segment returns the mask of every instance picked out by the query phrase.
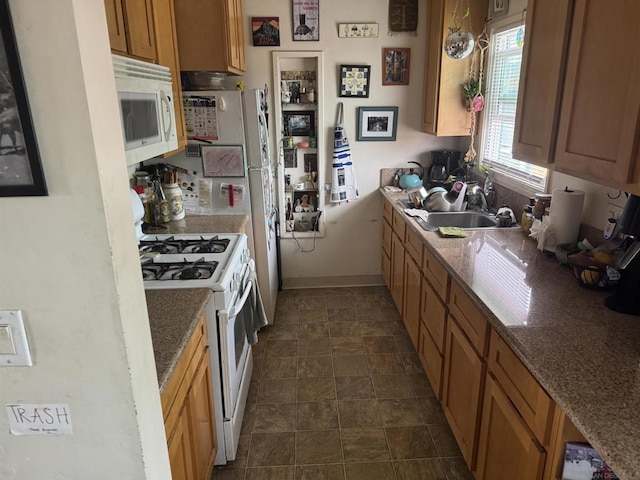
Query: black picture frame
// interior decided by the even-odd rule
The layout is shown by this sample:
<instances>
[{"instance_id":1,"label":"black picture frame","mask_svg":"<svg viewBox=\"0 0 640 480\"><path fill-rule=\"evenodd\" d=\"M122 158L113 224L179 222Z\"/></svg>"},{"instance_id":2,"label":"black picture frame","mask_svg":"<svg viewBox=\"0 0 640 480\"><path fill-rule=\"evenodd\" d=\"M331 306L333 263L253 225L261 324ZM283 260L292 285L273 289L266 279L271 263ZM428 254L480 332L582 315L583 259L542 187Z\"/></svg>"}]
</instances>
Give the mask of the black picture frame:
<instances>
[{"instance_id":1,"label":"black picture frame","mask_svg":"<svg viewBox=\"0 0 640 480\"><path fill-rule=\"evenodd\" d=\"M395 141L397 133L398 113L398 107L392 106L390 107L358 107L357 141Z\"/></svg>"},{"instance_id":2,"label":"black picture frame","mask_svg":"<svg viewBox=\"0 0 640 480\"><path fill-rule=\"evenodd\" d=\"M0 197L29 196L44 196L48 194L30 111L14 34L9 7L7 0L0 0Z\"/></svg>"},{"instance_id":3,"label":"black picture frame","mask_svg":"<svg viewBox=\"0 0 640 480\"><path fill-rule=\"evenodd\" d=\"M315 115L313 111L285 111L283 114L283 119L285 132L285 136L297 137L304 136L315 136Z\"/></svg>"},{"instance_id":4,"label":"black picture frame","mask_svg":"<svg viewBox=\"0 0 640 480\"><path fill-rule=\"evenodd\" d=\"M368 98L369 96L371 72L371 65L340 65L339 78L339 96L342 97Z\"/></svg>"}]
</instances>

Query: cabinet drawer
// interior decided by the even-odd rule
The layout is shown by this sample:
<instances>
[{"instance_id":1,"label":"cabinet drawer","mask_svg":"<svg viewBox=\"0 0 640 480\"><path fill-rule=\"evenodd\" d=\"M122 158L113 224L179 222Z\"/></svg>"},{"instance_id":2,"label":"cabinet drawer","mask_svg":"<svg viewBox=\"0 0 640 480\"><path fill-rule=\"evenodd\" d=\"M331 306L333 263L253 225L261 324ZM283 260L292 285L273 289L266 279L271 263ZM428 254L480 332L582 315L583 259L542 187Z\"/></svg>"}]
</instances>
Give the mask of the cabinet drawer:
<instances>
[{"instance_id":1,"label":"cabinet drawer","mask_svg":"<svg viewBox=\"0 0 640 480\"><path fill-rule=\"evenodd\" d=\"M529 371L510 348L494 330L491 335L488 365L489 370L494 376L528 426L542 445L548 445L555 404Z\"/></svg>"},{"instance_id":2,"label":"cabinet drawer","mask_svg":"<svg viewBox=\"0 0 640 480\"><path fill-rule=\"evenodd\" d=\"M389 256L391 255L391 243L392 229L390 223L383 219L382 234L382 247L384 252Z\"/></svg>"},{"instance_id":3,"label":"cabinet drawer","mask_svg":"<svg viewBox=\"0 0 640 480\"><path fill-rule=\"evenodd\" d=\"M410 227L406 227L405 238L405 248L420 267L422 264L422 259L423 245L421 237L416 234Z\"/></svg>"},{"instance_id":4,"label":"cabinet drawer","mask_svg":"<svg viewBox=\"0 0 640 480\"><path fill-rule=\"evenodd\" d=\"M391 204L388 200L384 199L383 200L383 217L390 225L392 222L392 216L393 208Z\"/></svg>"},{"instance_id":5,"label":"cabinet drawer","mask_svg":"<svg viewBox=\"0 0 640 480\"><path fill-rule=\"evenodd\" d=\"M422 266L423 272L433 287L436 292L445 303L448 297L449 279L448 273L444 267L427 248L423 248L423 255Z\"/></svg>"},{"instance_id":6,"label":"cabinet drawer","mask_svg":"<svg viewBox=\"0 0 640 480\"><path fill-rule=\"evenodd\" d=\"M471 299L462 290L457 282L451 282L451 286L449 304L450 313L455 317L464 333L469 339L476 350L482 357L486 356L487 352L490 328L488 323Z\"/></svg>"},{"instance_id":7,"label":"cabinet drawer","mask_svg":"<svg viewBox=\"0 0 640 480\"><path fill-rule=\"evenodd\" d=\"M440 353L444 354L446 316L447 314L446 308L427 280L423 280L422 289L421 319L427 330L434 341Z\"/></svg>"},{"instance_id":8,"label":"cabinet drawer","mask_svg":"<svg viewBox=\"0 0 640 480\"><path fill-rule=\"evenodd\" d=\"M404 242L405 236L405 229L406 223L403 214L394 209L392 213L392 224L393 230Z\"/></svg>"},{"instance_id":9,"label":"cabinet drawer","mask_svg":"<svg viewBox=\"0 0 640 480\"><path fill-rule=\"evenodd\" d=\"M430 382L436 397L440 400L442 397L442 382L443 366L444 362L443 357L427 330L427 328L423 322L420 326L418 350L418 354L426 374Z\"/></svg>"}]
</instances>

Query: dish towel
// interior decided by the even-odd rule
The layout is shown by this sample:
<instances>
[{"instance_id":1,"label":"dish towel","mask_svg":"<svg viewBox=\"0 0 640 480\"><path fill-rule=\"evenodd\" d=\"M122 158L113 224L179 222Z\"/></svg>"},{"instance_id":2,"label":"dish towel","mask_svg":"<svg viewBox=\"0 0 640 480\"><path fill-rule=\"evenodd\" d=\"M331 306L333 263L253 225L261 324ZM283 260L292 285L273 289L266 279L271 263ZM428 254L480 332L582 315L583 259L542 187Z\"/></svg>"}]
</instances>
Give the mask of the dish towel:
<instances>
[{"instance_id":1,"label":"dish towel","mask_svg":"<svg viewBox=\"0 0 640 480\"><path fill-rule=\"evenodd\" d=\"M346 136L343 124L343 103L339 102L338 121L334 130L334 145L332 169L332 185L330 198L331 202L338 203L355 199L359 196L348 140Z\"/></svg>"},{"instance_id":2,"label":"dish towel","mask_svg":"<svg viewBox=\"0 0 640 480\"><path fill-rule=\"evenodd\" d=\"M258 336L257 334L260 329L268 324L268 323L258 287L257 277L255 271L251 271L249 281L253 284L249 301L251 302L250 307L249 314L244 317L247 339L250 345L255 345L258 341Z\"/></svg>"}]
</instances>

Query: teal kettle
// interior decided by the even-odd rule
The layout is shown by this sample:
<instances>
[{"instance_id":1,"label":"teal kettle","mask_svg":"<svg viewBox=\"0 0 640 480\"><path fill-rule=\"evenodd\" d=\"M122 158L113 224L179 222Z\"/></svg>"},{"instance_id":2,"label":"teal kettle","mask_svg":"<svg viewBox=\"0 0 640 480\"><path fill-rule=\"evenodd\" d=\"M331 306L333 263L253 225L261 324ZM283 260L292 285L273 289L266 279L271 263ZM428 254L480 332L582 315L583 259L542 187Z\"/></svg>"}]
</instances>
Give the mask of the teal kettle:
<instances>
[{"instance_id":1,"label":"teal kettle","mask_svg":"<svg viewBox=\"0 0 640 480\"><path fill-rule=\"evenodd\" d=\"M399 177L399 184L400 188L405 189L411 189L423 186L423 178L424 170L422 166L417 162L409 161L413 164L418 165L419 169L419 173L415 173L417 169L411 168L409 169L409 173L405 175L404 170L397 171L399 172L396 175Z\"/></svg>"}]
</instances>

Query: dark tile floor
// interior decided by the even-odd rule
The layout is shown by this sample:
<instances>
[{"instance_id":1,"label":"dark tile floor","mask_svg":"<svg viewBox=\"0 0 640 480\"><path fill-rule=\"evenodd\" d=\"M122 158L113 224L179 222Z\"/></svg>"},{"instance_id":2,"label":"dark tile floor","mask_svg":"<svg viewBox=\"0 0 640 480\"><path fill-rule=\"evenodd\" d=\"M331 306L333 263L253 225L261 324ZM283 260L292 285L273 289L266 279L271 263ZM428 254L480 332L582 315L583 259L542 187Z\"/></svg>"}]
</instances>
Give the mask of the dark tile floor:
<instances>
[{"instance_id":1,"label":"dark tile floor","mask_svg":"<svg viewBox=\"0 0 640 480\"><path fill-rule=\"evenodd\" d=\"M213 480L474 480L467 468L387 289L383 287L354 287L347 288L287 290L279 293L275 324L260 331L258 344L254 348L254 370L237 459L224 467L215 467Z\"/></svg>"}]
</instances>

